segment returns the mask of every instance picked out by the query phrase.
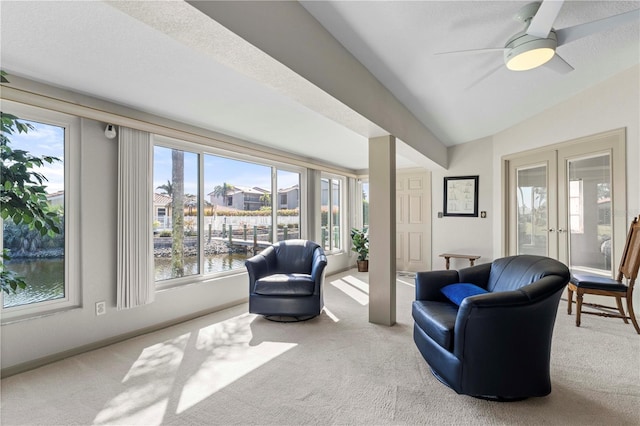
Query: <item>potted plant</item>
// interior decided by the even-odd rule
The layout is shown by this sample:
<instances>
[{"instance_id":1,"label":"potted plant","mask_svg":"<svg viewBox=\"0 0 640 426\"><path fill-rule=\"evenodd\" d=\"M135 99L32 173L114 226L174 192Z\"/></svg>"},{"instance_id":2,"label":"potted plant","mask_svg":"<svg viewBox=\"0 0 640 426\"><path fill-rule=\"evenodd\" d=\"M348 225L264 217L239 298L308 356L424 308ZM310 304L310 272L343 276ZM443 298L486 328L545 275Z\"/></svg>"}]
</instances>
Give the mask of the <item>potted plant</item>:
<instances>
[{"instance_id":1,"label":"potted plant","mask_svg":"<svg viewBox=\"0 0 640 426\"><path fill-rule=\"evenodd\" d=\"M357 263L359 273L360 272L368 272L368 262L369 244L368 233L363 229L352 228L350 235L351 235L352 246L351 250L358 254Z\"/></svg>"}]
</instances>

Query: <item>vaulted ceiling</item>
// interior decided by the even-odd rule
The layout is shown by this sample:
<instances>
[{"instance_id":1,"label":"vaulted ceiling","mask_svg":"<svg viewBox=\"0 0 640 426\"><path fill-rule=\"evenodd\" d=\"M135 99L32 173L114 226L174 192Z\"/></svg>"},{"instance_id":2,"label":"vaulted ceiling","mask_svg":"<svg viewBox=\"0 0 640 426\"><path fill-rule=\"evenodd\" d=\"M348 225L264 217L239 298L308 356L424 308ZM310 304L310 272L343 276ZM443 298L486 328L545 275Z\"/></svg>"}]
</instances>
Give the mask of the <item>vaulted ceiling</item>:
<instances>
[{"instance_id":1,"label":"vaulted ceiling","mask_svg":"<svg viewBox=\"0 0 640 426\"><path fill-rule=\"evenodd\" d=\"M254 17L238 14L218 20L183 2L1 2L1 69L20 76L86 94L148 112L354 170L367 168L367 138L386 133L384 126L353 106L338 93L328 93L288 64L277 61L260 49L259 34L244 39L233 32L235 24L246 27ZM524 26L512 18L527 1L312 1L294 5L309 14L358 61L434 136L435 143L449 146L489 136L526 119L640 62L640 28L638 20L558 47L557 52L576 69L564 75L544 67L519 73L505 69L501 51L474 55L435 55L440 52L489 47L503 47L507 39ZM558 29L640 8L640 1L565 1L553 26ZM421 164L410 151L399 154L399 167ZM322 54L299 47L300 56Z\"/></svg>"}]
</instances>

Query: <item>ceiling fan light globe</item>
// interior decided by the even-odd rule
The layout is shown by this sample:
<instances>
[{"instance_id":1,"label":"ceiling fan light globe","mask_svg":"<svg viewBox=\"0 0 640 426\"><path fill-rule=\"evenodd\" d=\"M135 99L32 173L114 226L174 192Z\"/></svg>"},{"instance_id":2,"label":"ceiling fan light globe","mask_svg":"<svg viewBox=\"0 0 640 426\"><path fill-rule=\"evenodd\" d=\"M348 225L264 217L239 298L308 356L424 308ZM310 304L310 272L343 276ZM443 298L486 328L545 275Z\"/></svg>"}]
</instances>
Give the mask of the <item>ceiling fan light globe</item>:
<instances>
[{"instance_id":1,"label":"ceiling fan light globe","mask_svg":"<svg viewBox=\"0 0 640 426\"><path fill-rule=\"evenodd\" d=\"M506 65L509 70L518 71L524 71L536 68L544 64L553 58L557 44L555 32L551 31L548 38L539 38L525 34L514 36L505 46L507 49L504 54L504 60Z\"/></svg>"},{"instance_id":2,"label":"ceiling fan light globe","mask_svg":"<svg viewBox=\"0 0 640 426\"><path fill-rule=\"evenodd\" d=\"M526 51L511 57L506 64L507 68L513 71L524 71L536 68L551 60L555 53L555 50L550 48L545 47L543 48L538 48Z\"/></svg>"}]
</instances>

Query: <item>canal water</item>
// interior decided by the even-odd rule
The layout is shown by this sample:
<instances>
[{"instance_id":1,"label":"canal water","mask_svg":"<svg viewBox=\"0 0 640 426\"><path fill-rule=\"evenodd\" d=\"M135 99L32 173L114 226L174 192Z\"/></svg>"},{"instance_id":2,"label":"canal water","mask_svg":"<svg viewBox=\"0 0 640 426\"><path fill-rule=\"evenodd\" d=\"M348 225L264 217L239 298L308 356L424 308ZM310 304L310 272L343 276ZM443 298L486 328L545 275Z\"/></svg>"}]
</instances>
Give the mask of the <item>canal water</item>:
<instances>
[{"instance_id":1,"label":"canal water","mask_svg":"<svg viewBox=\"0 0 640 426\"><path fill-rule=\"evenodd\" d=\"M247 254L219 254L213 255L205 256L204 263L204 274L209 274L232 270L233 269L244 269L244 263L247 258ZM156 281L168 280L172 278L171 258L154 258L155 272L155 277ZM190 256L184 258L184 276L194 275L198 274L198 260L197 256Z\"/></svg>"},{"instance_id":2,"label":"canal water","mask_svg":"<svg viewBox=\"0 0 640 426\"><path fill-rule=\"evenodd\" d=\"M6 262L6 266L19 276L23 277L28 284L26 288L21 290L14 294L3 294L3 304L5 308L51 300L59 299L64 297L64 259L58 258L56 259L19 259ZM206 256L204 262L204 275L236 269L243 269L247 254L218 254ZM172 275L170 258L154 258L156 281L170 279ZM198 262L196 256L185 257L185 276L198 274Z\"/></svg>"},{"instance_id":3,"label":"canal water","mask_svg":"<svg viewBox=\"0 0 640 426\"><path fill-rule=\"evenodd\" d=\"M53 259L35 259L15 260L6 262L5 266L27 282L27 287L14 294L3 294L3 305L5 308L15 306L62 298L64 297L64 259L60 258Z\"/></svg>"}]
</instances>

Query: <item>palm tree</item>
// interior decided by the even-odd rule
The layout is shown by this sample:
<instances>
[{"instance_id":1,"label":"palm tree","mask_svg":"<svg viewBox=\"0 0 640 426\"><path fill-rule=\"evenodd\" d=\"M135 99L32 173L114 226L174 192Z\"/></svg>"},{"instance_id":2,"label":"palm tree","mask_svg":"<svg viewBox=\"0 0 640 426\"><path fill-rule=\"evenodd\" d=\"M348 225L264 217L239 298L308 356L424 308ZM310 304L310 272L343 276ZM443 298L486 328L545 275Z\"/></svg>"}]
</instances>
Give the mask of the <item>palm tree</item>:
<instances>
[{"instance_id":1,"label":"palm tree","mask_svg":"<svg viewBox=\"0 0 640 426\"><path fill-rule=\"evenodd\" d=\"M223 184L221 185L217 185L214 189L213 193L214 197L218 197L222 199L224 204L226 204L225 199L229 192L235 189L233 185L223 182Z\"/></svg>"},{"instance_id":2,"label":"palm tree","mask_svg":"<svg viewBox=\"0 0 640 426\"><path fill-rule=\"evenodd\" d=\"M174 149L172 152L172 177L173 185L169 182L172 198L172 256L172 269L174 277L180 277L184 276L184 151Z\"/></svg>"},{"instance_id":3,"label":"palm tree","mask_svg":"<svg viewBox=\"0 0 640 426\"><path fill-rule=\"evenodd\" d=\"M171 197L173 194L173 186L171 182L171 181L168 180L166 184L161 185L156 188L156 189L160 189L164 191L164 193Z\"/></svg>"},{"instance_id":4,"label":"palm tree","mask_svg":"<svg viewBox=\"0 0 640 426\"><path fill-rule=\"evenodd\" d=\"M187 208L188 212L188 216L193 216L194 214L194 209L197 215L197 211L198 203L197 196L192 194L185 194L184 199L185 197L185 207Z\"/></svg>"},{"instance_id":5,"label":"palm tree","mask_svg":"<svg viewBox=\"0 0 640 426\"><path fill-rule=\"evenodd\" d=\"M262 202L263 207L271 207L271 194L267 193L265 194L263 194L260 198L261 204Z\"/></svg>"}]
</instances>

